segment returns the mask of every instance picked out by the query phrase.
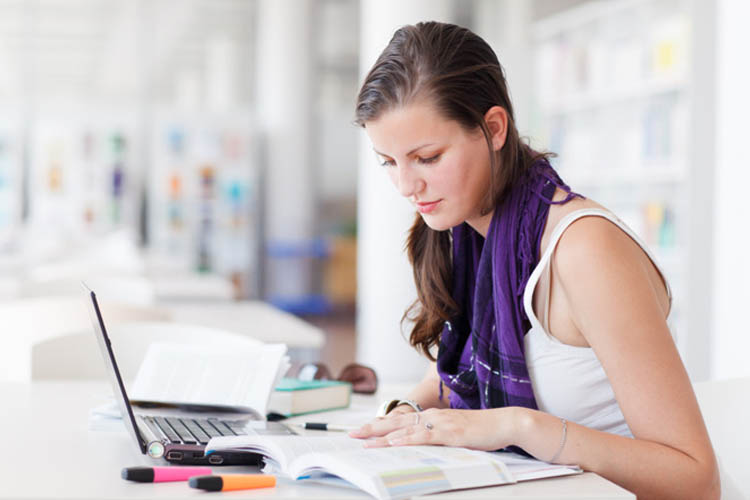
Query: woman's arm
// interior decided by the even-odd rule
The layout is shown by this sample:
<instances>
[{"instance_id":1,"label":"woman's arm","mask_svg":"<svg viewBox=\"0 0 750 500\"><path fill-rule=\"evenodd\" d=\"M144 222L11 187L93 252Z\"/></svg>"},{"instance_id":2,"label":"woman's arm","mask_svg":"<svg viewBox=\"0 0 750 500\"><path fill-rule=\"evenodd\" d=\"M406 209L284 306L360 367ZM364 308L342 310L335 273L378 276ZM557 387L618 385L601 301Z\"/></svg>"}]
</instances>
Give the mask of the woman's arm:
<instances>
[{"instance_id":1,"label":"woman's arm","mask_svg":"<svg viewBox=\"0 0 750 500\"><path fill-rule=\"evenodd\" d=\"M720 489L716 459L692 387L670 334L655 290L649 281L641 250L625 233L604 219L589 217L572 224L561 239L554 258L553 278L560 281L572 319L596 353L610 381L618 402L635 439L628 438L568 423L566 440L556 462L576 464L595 472L635 493L640 498L710 499L719 497ZM353 435L359 437L384 436L367 443L371 446L414 444L442 444L492 450L515 444L541 460L551 460L560 448L563 422L557 417L525 408L512 407L487 410L427 410L416 420L407 414L369 424Z\"/></svg>"},{"instance_id":2,"label":"woman's arm","mask_svg":"<svg viewBox=\"0 0 750 500\"><path fill-rule=\"evenodd\" d=\"M599 217L588 217L573 223L564 233L554 256L553 279L558 279L572 320L594 350L608 377L619 405L635 439L621 437L572 424L568 425L568 440L559 458L561 462L576 463L609 479L636 493L639 498L717 498L719 494L718 471L714 454L692 387L673 340L658 300L657 290L648 279L648 265L641 248L626 234L610 222ZM558 418L538 412L527 412L520 425L528 431L520 432L518 444L543 458L551 457L560 439L561 425Z\"/></svg>"}]
</instances>

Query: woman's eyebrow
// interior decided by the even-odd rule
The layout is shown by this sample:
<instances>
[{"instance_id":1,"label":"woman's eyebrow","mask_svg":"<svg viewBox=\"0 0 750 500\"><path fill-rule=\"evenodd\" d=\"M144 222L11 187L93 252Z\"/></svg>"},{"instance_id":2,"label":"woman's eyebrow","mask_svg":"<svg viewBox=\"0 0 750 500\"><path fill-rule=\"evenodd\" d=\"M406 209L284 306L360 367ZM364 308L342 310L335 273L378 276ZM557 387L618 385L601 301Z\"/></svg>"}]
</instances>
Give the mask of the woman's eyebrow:
<instances>
[{"instance_id":1,"label":"woman's eyebrow","mask_svg":"<svg viewBox=\"0 0 750 500\"><path fill-rule=\"evenodd\" d=\"M421 149L428 146L434 145L434 143L426 143L415 148L408 152L406 156L409 156ZM380 152L373 148L374 152L379 155L382 156L390 157L391 156Z\"/></svg>"}]
</instances>

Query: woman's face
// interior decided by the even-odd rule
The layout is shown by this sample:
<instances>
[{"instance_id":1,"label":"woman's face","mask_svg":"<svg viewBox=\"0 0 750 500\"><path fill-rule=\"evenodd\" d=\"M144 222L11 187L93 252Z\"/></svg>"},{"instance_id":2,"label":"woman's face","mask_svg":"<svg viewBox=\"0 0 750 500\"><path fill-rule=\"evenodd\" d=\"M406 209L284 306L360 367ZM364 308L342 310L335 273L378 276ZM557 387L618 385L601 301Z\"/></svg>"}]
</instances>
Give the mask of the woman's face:
<instances>
[{"instance_id":1,"label":"woman's face","mask_svg":"<svg viewBox=\"0 0 750 500\"><path fill-rule=\"evenodd\" d=\"M469 134L455 121L445 119L430 104L417 102L385 113L377 119L366 123L366 131L380 160L394 185L418 210L429 227L435 230L447 230L465 221L485 236L493 213L480 215L483 199L490 186L490 163L487 143L480 129Z\"/></svg>"}]
</instances>

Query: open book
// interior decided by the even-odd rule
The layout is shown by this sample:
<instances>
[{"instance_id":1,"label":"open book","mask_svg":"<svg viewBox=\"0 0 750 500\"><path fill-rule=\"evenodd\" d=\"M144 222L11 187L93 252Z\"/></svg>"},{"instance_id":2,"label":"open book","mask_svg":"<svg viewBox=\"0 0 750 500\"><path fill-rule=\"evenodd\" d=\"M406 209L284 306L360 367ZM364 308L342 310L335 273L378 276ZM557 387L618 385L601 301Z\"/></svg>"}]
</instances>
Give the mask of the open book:
<instances>
[{"instance_id":1,"label":"open book","mask_svg":"<svg viewBox=\"0 0 750 500\"><path fill-rule=\"evenodd\" d=\"M286 346L282 344L243 343L235 345L204 345L155 342L150 345L137 374L131 392L131 401L138 404L143 402L216 407L235 410L253 414L258 419L265 420L270 395L289 366Z\"/></svg>"},{"instance_id":2,"label":"open book","mask_svg":"<svg viewBox=\"0 0 750 500\"><path fill-rule=\"evenodd\" d=\"M454 447L436 446L413 446L382 448L363 448L363 441L345 436L275 436L268 435L222 437L210 439L205 453L223 450L246 451L263 455L267 466L263 471L276 473L301 481L312 481L355 486L380 499L395 499L457 489L499 485L540 478L576 474L582 471L576 466L553 465L506 452L485 452Z\"/></svg>"}]
</instances>

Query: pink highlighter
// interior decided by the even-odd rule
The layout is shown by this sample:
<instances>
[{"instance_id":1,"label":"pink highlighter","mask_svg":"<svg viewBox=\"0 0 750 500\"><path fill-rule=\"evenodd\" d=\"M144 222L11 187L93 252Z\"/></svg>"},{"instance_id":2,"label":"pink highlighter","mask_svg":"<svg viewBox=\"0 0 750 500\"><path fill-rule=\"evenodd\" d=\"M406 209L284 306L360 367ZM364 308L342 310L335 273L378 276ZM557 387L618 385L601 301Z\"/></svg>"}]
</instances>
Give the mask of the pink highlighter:
<instances>
[{"instance_id":1,"label":"pink highlighter","mask_svg":"<svg viewBox=\"0 0 750 500\"><path fill-rule=\"evenodd\" d=\"M123 479L138 482L157 482L186 481L192 477L212 474L211 467L192 467L174 466L172 467L132 467L123 469L121 475Z\"/></svg>"}]
</instances>

